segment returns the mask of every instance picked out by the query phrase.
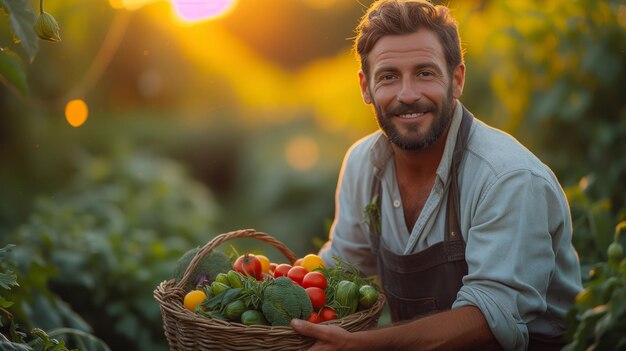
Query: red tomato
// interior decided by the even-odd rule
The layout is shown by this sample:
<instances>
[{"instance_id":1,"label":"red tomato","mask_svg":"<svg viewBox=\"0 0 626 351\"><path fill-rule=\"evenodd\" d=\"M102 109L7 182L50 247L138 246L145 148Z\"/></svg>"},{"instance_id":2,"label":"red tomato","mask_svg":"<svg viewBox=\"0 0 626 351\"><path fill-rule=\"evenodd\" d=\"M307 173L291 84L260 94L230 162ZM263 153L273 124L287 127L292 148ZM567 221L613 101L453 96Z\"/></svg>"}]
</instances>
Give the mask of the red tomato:
<instances>
[{"instance_id":1,"label":"red tomato","mask_svg":"<svg viewBox=\"0 0 626 351\"><path fill-rule=\"evenodd\" d=\"M299 258L294 262L293 266L300 266L303 259L304 258Z\"/></svg>"},{"instance_id":2,"label":"red tomato","mask_svg":"<svg viewBox=\"0 0 626 351\"><path fill-rule=\"evenodd\" d=\"M322 320L318 313L314 311L313 311L306 320L312 323L317 323L315 324L322 322Z\"/></svg>"},{"instance_id":3,"label":"red tomato","mask_svg":"<svg viewBox=\"0 0 626 351\"><path fill-rule=\"evenodd\" d=\"M319 314L322 321L327 321L337 319L336 312L332 308L326 307L322 309Z\"/></svg>"},{"instance_id":4,"label":"red tomato","mask_svg":"<svg viewBox=\"0 0 626 351\"><path fill-rule=\"evenodd\" d=\"M314 271L315 272L310 272L305 275L302 281L302 287L306 289L306 288L313 287L317 287L321 289L326 289L327 285L327 281L326 277L322 273Z\"/></svg>"},{"instance_id":5,"label":"red tomato","mask_svg":"<svg viewBox=\"0 0 626 351\"><path fill-rule=\"evenodd\" d=\"M274 277L276 278L284 276L287 276L287 274L292 267L292 266L288 264L283 263L278 265L277 265L274 271Z\"/></svg>"},{"instance_id":6,"label":"red tomato","mask_svg":"<svg viewBox=\"0 0 626 351\"><path fill-rule=\"evenodd\" d=\"M237 258L233 265L233 269L238 272L244 275L248 275L253 277L257 280L262 280L262 266L260 260L256 257L248 253Z\"/></svg>"},{"instance_id":7,"label":"red tomato","mask_svg":"<svg viewBox=\"0 0 626 351\"><path fill-rule=\"evenodd\" d=\"M288 271L287 276L287 277L301 285L304 277L308 272L304 267L298 266L294 266Z\"/></svg>"},{"instance_id":8,"label":"red tomato","mask_svg":"<svg viewBox=\"0 0 626 351\"><path fill-rule=\"evenodd\" d=\"M269 272L272 273L274 272L277 266L277 264L272 262L271 261L269 268Z\"/></svg>"},{"instance_id":9,"label":"red tomato","mask_svg":"<svg viewBox=\"0 0 626 351\"><path fill-rule=\"evenodd\" d=\"M326 298L323 290L317 287L308 287L310 288L306 288L306 291L308 296L311 301L313 308L317 310L318 309L322 308L325 304L326 302Z\"/></svg>"}]
</instances>

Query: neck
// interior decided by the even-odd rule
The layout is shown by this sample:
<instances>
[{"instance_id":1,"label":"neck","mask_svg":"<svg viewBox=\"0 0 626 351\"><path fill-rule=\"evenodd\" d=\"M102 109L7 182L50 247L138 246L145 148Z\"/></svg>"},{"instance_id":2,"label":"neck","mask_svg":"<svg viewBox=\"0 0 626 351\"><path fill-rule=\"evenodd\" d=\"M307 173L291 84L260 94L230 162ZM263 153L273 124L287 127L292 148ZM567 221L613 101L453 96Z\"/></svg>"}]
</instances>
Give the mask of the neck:
<instances>
[{"instance_id":1,"label":"neck","mask_svg":"<svg viewBox=\"0 0 626 351\"><path fill-rule=\"evenodd\" d=\"M394 156L396 172L405 176L409 179L414 179L418 181L434 176L439 165L442 157L449 129L449 128L442 134L440 138L427 148L422 150L403 150L392 144L392 148L394 152Z\"/></svg>"}]
</instances>

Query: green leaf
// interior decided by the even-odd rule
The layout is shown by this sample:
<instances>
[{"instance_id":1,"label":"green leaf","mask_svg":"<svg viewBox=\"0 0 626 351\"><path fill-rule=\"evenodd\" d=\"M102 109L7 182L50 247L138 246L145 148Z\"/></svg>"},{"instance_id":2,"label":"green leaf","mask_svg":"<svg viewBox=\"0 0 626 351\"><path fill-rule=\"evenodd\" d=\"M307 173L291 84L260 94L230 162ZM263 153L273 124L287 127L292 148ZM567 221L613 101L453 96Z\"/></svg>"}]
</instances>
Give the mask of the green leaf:
<instances>
[{"instance_id":1,"label":"green leaf","mask_svg":"<svg viewBox=\"0 0 626 351\"><path fill-rule=\"evenodd\" d=\"M0 273L0 287L9 290L11 289L11 286L18 286L18 284L16 281L17 277L14 273L9 271L10 272L4 273Z\"/></svg>"},{"instance_id":2,"label":"green leaf","mask_svg":"<svg viewBox=\"0 0 626 351\"><path fill-rule=\"evenodd\" d=\"M0 6L8 13L11 29L14 35L14 41L24 49L26 53L25 61L32 62L38 50L38 38L34 30L35 14L31 11L27 0L0 0Z\"/></svg>"},{"instance_id":3,"label":"green leaf","mask_svg":"<svg viewBox=\"0 0 626 351\"><path fill-rule=\"evenodd\" d=\"M0 307L3 308L7 308L13 305L14 303L14 302L7 300L4 297L0 296Z\"/></svg>"},{"instance_id":4,"label":"green leaf","mask_svg":"<svg viewBox=\"0 0 626 351\"><path fill-rule=\"evenodd\" d=\"M4 335L0 334L0 350L11 351L33 351L31 350L33 349L26 345L12 342L9 341Z\"/></svg>"},{"instance_id":5,"label":"green leaf","mask_svg":"<svg viewBox=\"0 0 626 351\"><path fill-rule=\"evenodd\" d=\"M19 90L22 94L26 95L28 93L28 89L26 77L26 73L19 57L6 48L0 48L0 76L4 77L5 80Z\"/></svg>"},{"instance_id":6,"label":"green leaf","mask_svg":"<svg viewBox=\"0 0 626 351\"><path fill-rule=\"evenodd\" d=\"M4 257L9 251L10 253L11 248L15 247L15 245L11 244L7 244L7 245L1 248L0 249L0 257ZM625 224L626 222L626 221L624 222ZM616 229L617 231L617 228Z\"/></svg>"},{"instance_id":7,"label":"green leaf","mask_svg":"<svg viewBox=\"0 0 626 351\"><path fill-rule=\"evenodd\" d=\"M105 342L97 337L93 335L77 329L71 328L60 328L48 332L48 335L51 337L73 341L74 344L84 346L77 349L81 350L102 351L112 351Z\"/></svg>"}]
</instances>

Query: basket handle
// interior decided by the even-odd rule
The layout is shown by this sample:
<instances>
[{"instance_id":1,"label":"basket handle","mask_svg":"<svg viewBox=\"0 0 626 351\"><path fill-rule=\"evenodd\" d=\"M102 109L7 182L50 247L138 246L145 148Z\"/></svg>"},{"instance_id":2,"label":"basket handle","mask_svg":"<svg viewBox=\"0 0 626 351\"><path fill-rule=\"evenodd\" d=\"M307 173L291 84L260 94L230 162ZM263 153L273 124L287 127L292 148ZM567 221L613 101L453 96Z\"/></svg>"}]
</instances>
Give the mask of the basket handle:
<instances>
[{"instance_id":1,"label":"basket handle","mask_svg":"<svg viewBox=\"0 0 626 351\"><path fill-rule=\"evenodd\" d=\"M242 229L218 235L200 249L196 254L188 266L181 280L176 283L176 286L180 288L184 287L187 283L191 274L196 268L202 258L212 251L212 250L226 241L238 238L254 238L265 242L273 246L281 252L289 261L292 265L296 261L297 257L294 252L289 249L281 242L266 233L260 232L253 229Z\"/></svg>"}]
</instances>

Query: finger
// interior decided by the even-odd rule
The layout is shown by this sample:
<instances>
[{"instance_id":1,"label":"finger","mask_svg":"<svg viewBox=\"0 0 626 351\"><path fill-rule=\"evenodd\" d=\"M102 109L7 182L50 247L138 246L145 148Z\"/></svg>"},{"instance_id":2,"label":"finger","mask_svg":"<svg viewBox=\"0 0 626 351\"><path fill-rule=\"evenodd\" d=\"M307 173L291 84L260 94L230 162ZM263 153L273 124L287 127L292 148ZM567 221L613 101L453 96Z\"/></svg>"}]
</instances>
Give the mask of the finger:
<instances>
[{"instance_id":1,"label":"finger","mask_svg":"<svg viewBox=\"0 0 626 351\"><path fill-rule=\"evenodd\" d=\"M322 337L324 333L323 327L310 322L298 319L291 319L291 326L296 332L305 336L312 337L318 339Z\"/></svg>"}]
</instances>

